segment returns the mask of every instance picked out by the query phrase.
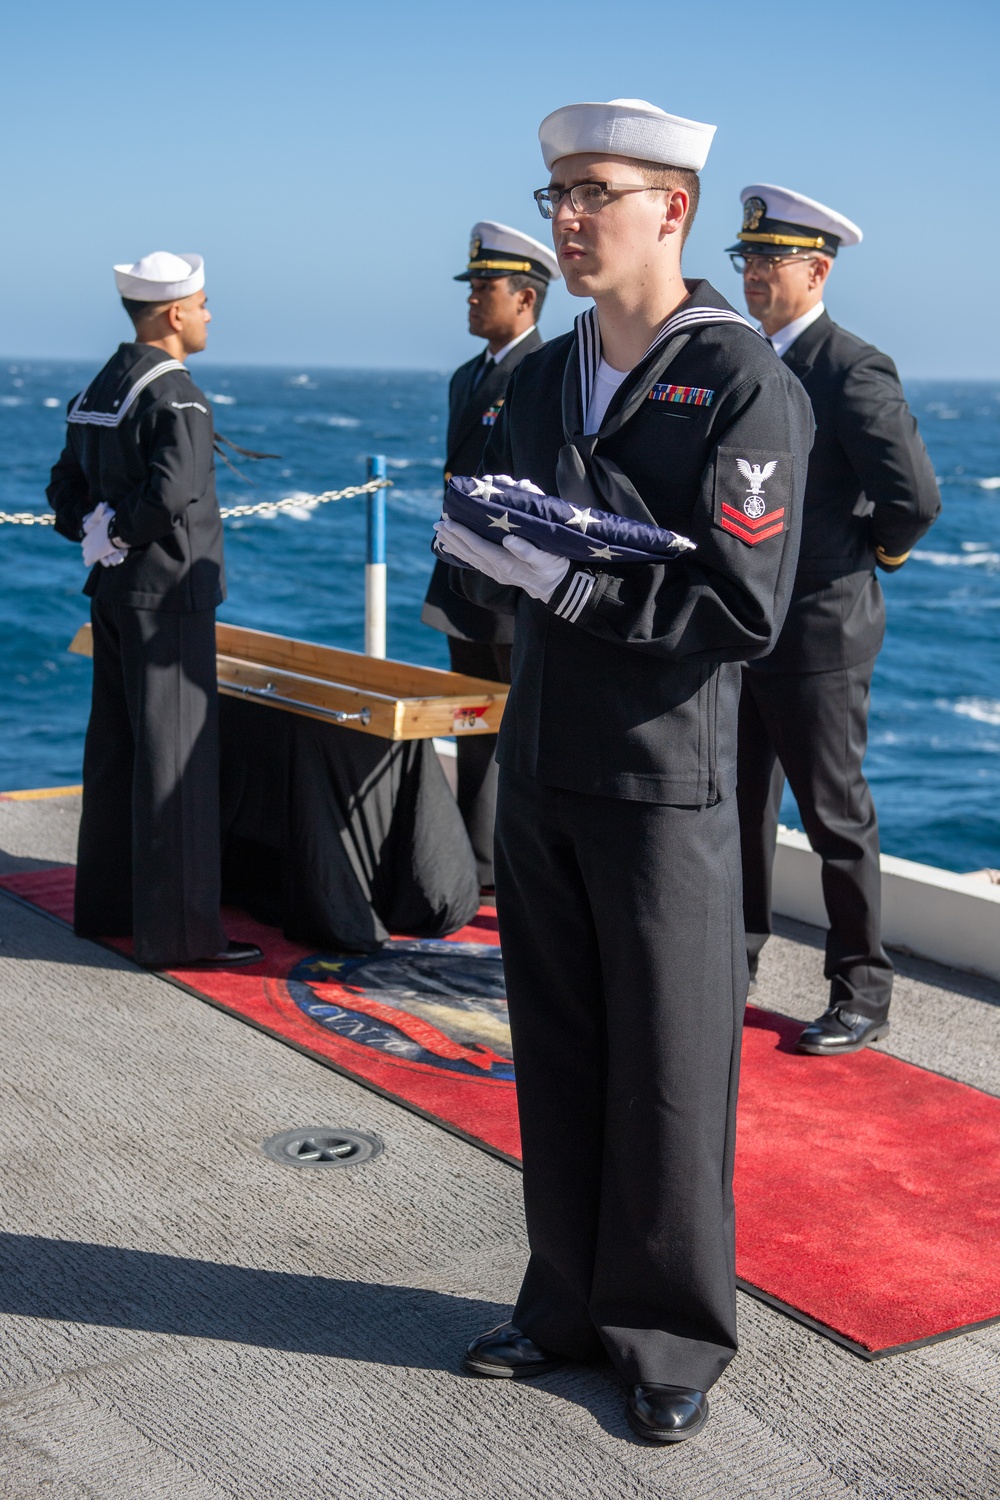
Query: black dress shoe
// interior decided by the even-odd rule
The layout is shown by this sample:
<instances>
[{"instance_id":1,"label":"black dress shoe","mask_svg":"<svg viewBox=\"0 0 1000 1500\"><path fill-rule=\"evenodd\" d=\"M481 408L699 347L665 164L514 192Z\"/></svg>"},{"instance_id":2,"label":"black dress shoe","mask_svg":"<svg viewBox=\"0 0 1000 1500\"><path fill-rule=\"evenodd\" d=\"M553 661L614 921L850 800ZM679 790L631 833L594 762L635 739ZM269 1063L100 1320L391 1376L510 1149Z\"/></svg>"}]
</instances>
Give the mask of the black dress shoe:
<instances>
[{"instance_id":1,"label":"black dress shoe","mask_svg":"<svg viewBox=\"0 0 1000 1500\"><path fill-rule=\"evenodd\" d=\"M463 1361L465 1369L476 1375L501 1378L527 1378L544 1374L561 1366L565 1362L561 1357L545 1349L520 1331L513 1323L507 1322L473 1340L468 1347Z\"/></svg>"},{"instance_id":2,"label":"black dress shoe","mask_svg":"<svg viewBox=\"0 0 1000 1500\"><path fill-rule=\"evenodd\" d=\"M825 1013L803 1029L797 1044L798 1052L821 1056L840 1055L856 1052L887 1035L890 1029L888 1019L878 1020L851 1012L841 1007L831 1006Z\"/></svg>"},{"instance_id":3,"label":"black dress shoe","mask_svg":"<svg viewBox=\"0 0 1000 1500\"><path fill-rule=\"evenodd\" d=\"M701 1431L709 1418L709 1405L705 1393L692 1389L660 1384L638 1384L633 1387L626 1402L626 1413L630 1426L637 1435L651 1442L670 1443L685 1441Z\"/></svg>"},{"instance_id":4,"label":"black dress shoe","mask_svg":"<svg viewBox=\"0 0 1000 1500\"><path fill-rule=\"evenodd\" d=\"M225 949L210 957L192 961L182 961L168 965L156 965L157 968L172 968L194 970L223 970L259 962L263 959L262 950L254 944L229 940Z\"/></svg>"}]
</instances>

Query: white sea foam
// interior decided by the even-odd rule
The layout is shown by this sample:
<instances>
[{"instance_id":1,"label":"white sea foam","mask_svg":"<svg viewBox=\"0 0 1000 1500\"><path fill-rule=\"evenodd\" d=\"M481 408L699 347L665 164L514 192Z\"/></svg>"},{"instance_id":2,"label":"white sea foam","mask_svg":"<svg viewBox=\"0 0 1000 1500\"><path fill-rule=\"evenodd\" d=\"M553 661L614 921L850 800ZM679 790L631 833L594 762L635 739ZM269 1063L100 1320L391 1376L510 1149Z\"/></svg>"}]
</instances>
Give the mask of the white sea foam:
<instances>
[{"instance_id":1,"label":"white sea foam","mask_svg":"<svg viewBox=\"0 0 1000 1500\"><path fill-rule=\"evenodd\" d=\"M954 703L949 703L945 700L938 700L938 706L948 708L955 713L969 718L977 722L1000 727L1000 701L977 697L957 699Z\"/></svg>"},{"instance_id":2,"label":"white sea foam","mask_svg":"<svg viewBox=\"0 0 1000 1500\"><path fill-rule=\"evenodd\" d=\"M229 406L237 404L237 399L232 396L209 392L205 393L211 401L216 404Z\"/></svg>"},{"instance_id":3,"label":"white sea foam","mask_svg":"<svg viewBox=\"0 0 1000 1500\"><path fill-rule=\"evenodd\" d=\"M0 396L0 406L7 407L17 407L23 404L24 398L16 396Z\"/></svg>"},{"instance_id":4,"label":"white sea foam","mask_svg":"<svg viewBox=\"0 0 1000 1500\"><path fill-rule=\"evenodd\" d=\"M995 566L1000 564L1000 553L992 551L981 551L956 554L934 551L915 550L912 555L914 559L936 566Z\"/></svg>"},{"instance_id":5,"label":"white sea foam","mask_svg":"<svg viewBox=\"0 0 1000 1500\"><path fill-rule=\"evenodd\" d=\"M360 419L337 414L328 415L316 413L314 414L304 414L293 418L295 423L301 425L323 425L336 428L347 429L358 428L361 424Z\"/></svg>"},{"instance_id":6,"label":"white sea foam","mask_svg":"<svg viewBox=\"0 0 1000 1500\"><path fill-rule=\"evenodd\" d=\"M980 488L990 491L995 490L1000 490L1000 476L993 476L981 479L977 481Z\"/></svg>"},{"instance_id":7,"label":"white sea foam","mask_svg":"<svg viewBox=\"0 0 1000 1500\"><path fill-rule=\"evenodd\" d=\"M286 384L293 387L312 390L318 388L306 373L291 377Z\"/></svg>"},{"instance_id":8,"label":"white sea foam","mask_svg":"<svg viewBox=\"0 0 1000 1500\"><path fill-rule=\"evenodd\" d=\"M43 400L42 405L47 408L59 408L63 403L58 398L50 397Z\"/></svg>"}]
</instances>

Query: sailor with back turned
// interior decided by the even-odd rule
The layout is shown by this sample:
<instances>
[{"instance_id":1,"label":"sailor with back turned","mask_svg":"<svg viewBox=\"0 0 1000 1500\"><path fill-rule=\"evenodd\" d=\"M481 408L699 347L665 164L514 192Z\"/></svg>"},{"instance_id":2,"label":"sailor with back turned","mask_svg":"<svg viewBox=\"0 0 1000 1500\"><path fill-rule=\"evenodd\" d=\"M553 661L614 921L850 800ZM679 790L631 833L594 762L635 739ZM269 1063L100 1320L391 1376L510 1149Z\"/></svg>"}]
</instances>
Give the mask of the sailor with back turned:
<instances>
[{"instance_id":1,"label":"sailor with back turned","mask_svg":"<svg viewBox=\"0 0 1000 1500\"><path fill-rule=\"evenodd\" d=\"M536 326L549 284L561 276L553 252L530 236L496 221L482 221L473 226L468 265L454 280L468 283L468 332L487 341L486 348L454 373L449 388L449 419L445 476L476 474L490 432L502 407L507 382L520 361L543 342ZM452 670L488 680L510 682L512 619L461 598L449 587L446 567L440 562L434 568L421 620L447 635ZM457 740L457 799L476 858L481 887L493 887L493 838L496 792L495 735L479 735Z\"/></svg>"},{"instance_id":2,"label":"sailor with back turned","mask_svg":"<svg viewBox=\"0 0 1000 1500\"><path fill-rule=\"evenodd\" d=\"M208 321L202 257L157 252L132 265L115 266L116 285L136 331L69 407L66 445L52 472L48 495L61 534L82 544L93 627L93 698L86 740L74 920L77 933L88 936L133 936L135 958L148 966L232 965L261 957L254 946L227 942L220 923L219 749L215 653L215 609L225 596L221 521L215 492L213 419L209 402L187 372L186 359L206 346Z\"/></svg>"},{"instance_id":3,"label":"sailor with back turned","mask_svg":"<svg viewBox=\"0 0 1000 1500\"><path fill-rule=\"evenodd\" d=\"M465 1362L478 1375L532 1376L564 1360L609 1355L628 1389L627 1416L641 1437L667 1443L693 1436L707 1420L706 1393L736 1351L732 1177L736 1091L746 979L735 787L740 662L769 651L783 620L794 576L812 419L806 394L760 336L706 281L682 279L680 258L714 129L633 99L560 108L544 120L539 134L551 181L536 193L571 294L594 299L574 331L524 358L514 374L483 467L561 497L586 521L600 510L675 531L697 544L672 560L617 565L596 541L587 561L556 556L512 532L498 546L451 519L438 524L439 545L465 565L452 579L478 603L514 612L513 684L498 743L497 898L517 1079L530 1257L511 1322L473 1341Z\"/></svg>"},{"instance_id":4,"label":"sailor with back turned","mask_svg":"<svg viewBox=\"0 0 1000 1500\"><path fill-rule=\"evenodd\" d=\"M861 230L844 216L797 192L763 183L743 189L743 225L730 254L743 279L745 299L782 360L803 384L812 402L818 431L809 462L799 566L789 615L773 653L746 666L740 714L739 792L748 955L752 975L772 926L771 879L782 790L786 775L812 847L821 856L823 891L828 917L825 974L830 983L829 1008L799 1037L799 1050L819 1056L856 1051L887 1033L893 969L881 940L879 839L875 808L863 770L872 670L884 636L885 605L875 571L896 572L939 512L940 500L934 472L890 358L832 322L823 305L824 288L839 250L861 242Z\"/></svg>"}]
</instances>

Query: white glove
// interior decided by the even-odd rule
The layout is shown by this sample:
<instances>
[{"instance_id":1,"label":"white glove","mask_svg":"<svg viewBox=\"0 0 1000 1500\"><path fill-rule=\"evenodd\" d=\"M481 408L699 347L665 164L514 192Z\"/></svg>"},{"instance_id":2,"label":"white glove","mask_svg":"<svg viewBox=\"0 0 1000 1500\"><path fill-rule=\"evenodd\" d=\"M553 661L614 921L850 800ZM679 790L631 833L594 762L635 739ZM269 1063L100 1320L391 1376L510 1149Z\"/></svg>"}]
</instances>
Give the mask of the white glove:
<instances>
[{"instance_id":1,"label":"white glove","mask_svg":"<svg viewBox=\"0 0 1000 1500\"><path fill-rule=\"evenodd\" d=\"M107 567L116 566L124 562L128 548L116 545L108 536L108 526L115 513L105 502L101 503L83 519L84 536L82 547L83 562L87 568L91 568L98 562Z\"/></svg>"},{"instance_id":2,"label":"white glove","mask_svg":"<svg viewBox=\"0 0 1000 1500\"><path fill-rule=\"evenodd\" d=\"M515 481L512 476L504 475L485 475L480 482L485 488L498 485L523 491L530 494L544 496L545 492L531 481L525 480Z\"/></svg>"},{"instance_id":3,"label":"white glove","mask_svg":"<svg viewBox=\"0 0 1000 1500\"><path fill-rule=\"evenodd\" d=\"M506 534L500 546L482 539L469 529L444 517L434 527L441 548L459 561L479 570L503 585L519 587L531 596L543 602L548 601L569 570L569 560L546 552L522 538Z\"/></svg>"},{"instance_id":4,"label":"white glove","mask_svg":"<svg viewBox=\"0 0 1000 1500\"><path fill-rule=\"evenodd\" d=\"M100 502L94 510L83 517L83 526L84 536L88 535L101 520L113 514L111 508L104 502Z\"/></svg>"}]
</instances>

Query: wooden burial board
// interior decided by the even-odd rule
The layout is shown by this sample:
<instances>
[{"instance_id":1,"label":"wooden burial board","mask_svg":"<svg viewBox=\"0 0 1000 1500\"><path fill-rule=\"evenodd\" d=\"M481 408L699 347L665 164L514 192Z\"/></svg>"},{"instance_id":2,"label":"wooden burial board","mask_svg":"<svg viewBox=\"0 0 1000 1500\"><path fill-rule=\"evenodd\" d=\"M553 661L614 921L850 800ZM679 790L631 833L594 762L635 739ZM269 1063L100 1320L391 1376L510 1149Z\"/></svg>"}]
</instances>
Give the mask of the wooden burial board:
<instances>
[{"instance_id":1,"label":"wooden burial board","mask_svg":"<svg viewBox=\"0 0 1000 1500\"><path fill-rule=\"evenodd\" d=\"M508 685L448 671L374 657L219 622L216 627L218 682L220 693L393 740L496 733L506 704ZM92 627L87 623L79 628L68 650L81 655L92 655Z\"/></svg>"}]
</instances>

